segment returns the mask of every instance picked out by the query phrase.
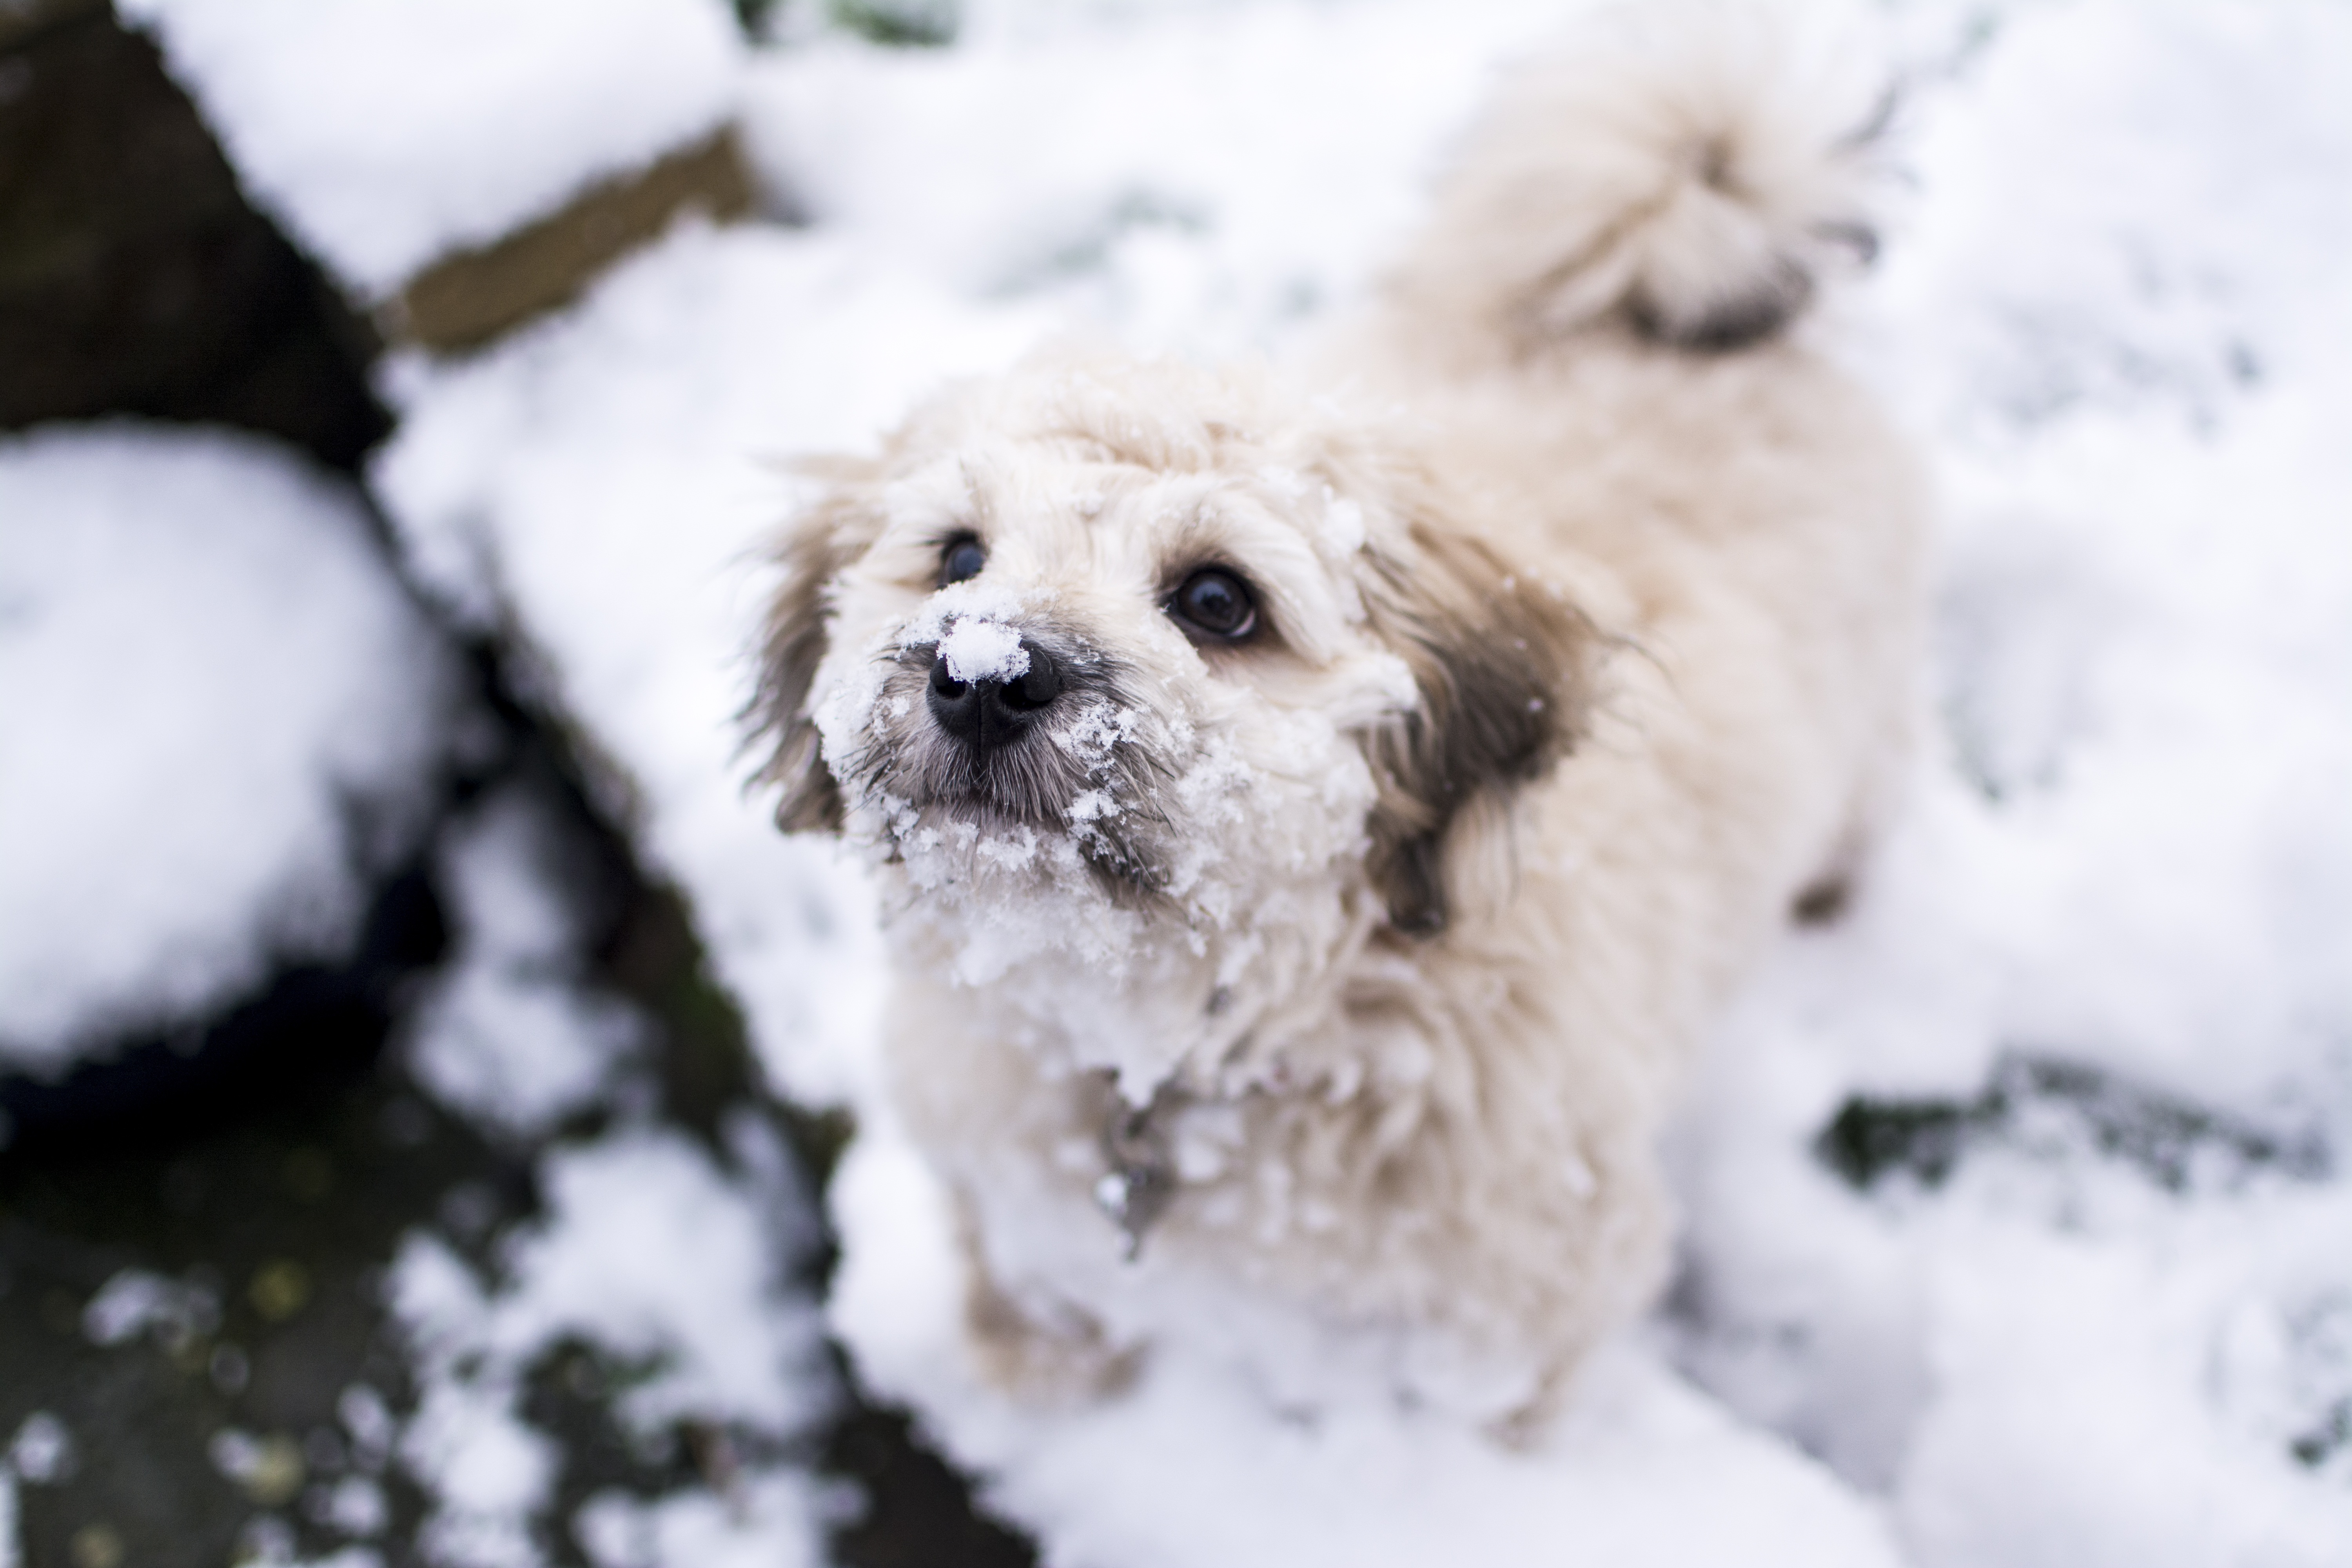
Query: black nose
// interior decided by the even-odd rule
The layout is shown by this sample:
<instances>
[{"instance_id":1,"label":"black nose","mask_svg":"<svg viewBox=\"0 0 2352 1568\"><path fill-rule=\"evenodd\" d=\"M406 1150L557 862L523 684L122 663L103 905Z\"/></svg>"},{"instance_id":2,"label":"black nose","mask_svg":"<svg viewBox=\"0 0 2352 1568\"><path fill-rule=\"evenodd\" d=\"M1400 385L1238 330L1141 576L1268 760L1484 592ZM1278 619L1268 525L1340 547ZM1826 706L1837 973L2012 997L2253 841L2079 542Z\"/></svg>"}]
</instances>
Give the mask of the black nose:
<instances>
[{"instance_id":1,"label":"black nose","mask_svg":"<svg viewBox=\"0 0 2352 1568\"><path fill-rule=\"evenodd\" d=\"M1063 689L1062 674L1054 659L1037 645L1024 637L1018 646L1028 658L1027 669L1010 683L989 679L967 681L956 679L944 655L934 658L926 700L935 721L949 733L977 749L987 750L1011 743L1052 706Z\"/></svg>"}]
</instances>

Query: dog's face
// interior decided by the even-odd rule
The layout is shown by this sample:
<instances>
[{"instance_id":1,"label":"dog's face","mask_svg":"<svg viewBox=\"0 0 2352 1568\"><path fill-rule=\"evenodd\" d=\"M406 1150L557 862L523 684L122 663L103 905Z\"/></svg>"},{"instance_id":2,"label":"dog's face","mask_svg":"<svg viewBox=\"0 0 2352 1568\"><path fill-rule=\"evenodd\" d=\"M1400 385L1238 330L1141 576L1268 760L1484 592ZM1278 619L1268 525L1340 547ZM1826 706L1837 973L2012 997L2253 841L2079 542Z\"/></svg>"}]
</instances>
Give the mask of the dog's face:
<instances>
[{"instance_id":1,"label":"dog's face","mask_svg":"<svg viewBox=\"0 0 2352 1568\"><path fill-rule=\"evenodd\" d=\"M1290 405L1256 381L1181 368L1048 362L947 396L914 416L876 463L831 466L829 489L788 532L760 698L784 827L845 830L903 878L906 901L957 926L951 959L961 979L987 981L1034 952L1075 952L1107 973L1181 976L1223 1037L1265 1010L1236 997L1298 991L1335 952L1381 927L1425 937L1447 918L1447 842L1465 807L1536 777L1566 748L1581 719L1592 638L1554 588L1514 574L1448 510L1427 473L1328 411Z\"/></svg>"}]
</instances>

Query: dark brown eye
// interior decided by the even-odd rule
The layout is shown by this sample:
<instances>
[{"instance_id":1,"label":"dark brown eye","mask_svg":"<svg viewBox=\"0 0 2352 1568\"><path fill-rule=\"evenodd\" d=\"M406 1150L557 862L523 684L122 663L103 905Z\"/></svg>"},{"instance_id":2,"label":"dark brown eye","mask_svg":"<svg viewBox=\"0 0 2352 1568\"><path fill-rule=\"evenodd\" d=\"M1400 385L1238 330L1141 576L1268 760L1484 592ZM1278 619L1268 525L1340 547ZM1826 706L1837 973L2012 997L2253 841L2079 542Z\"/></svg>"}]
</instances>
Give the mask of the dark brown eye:
<instances>
[{"instance_id":1,"label":"dark brown eye","mask_svg":"<svg viewBox=\"0 0 2352 1568\"><path fill-rule=\"evenodd\" d=\"M1222 641L1240 641L1255 629L1256 618L1255 605L1248 587L1237 575L1222 568L1209 567L1195 572L1184 581L1166 606L1190 631Z\"/></svg>"},{"instance_id":2,"label":"dark brown eye","mask_svg":"<svg viewBox=\"0 0 2352 1568\"><path fill-rule=\"evenodd\" d=\"M977 538L969 534L960 534L947 541L940 551L940 586L943 586L970 580L980 574L987 561L987 551Z\"/></svg>"}]
</instances>

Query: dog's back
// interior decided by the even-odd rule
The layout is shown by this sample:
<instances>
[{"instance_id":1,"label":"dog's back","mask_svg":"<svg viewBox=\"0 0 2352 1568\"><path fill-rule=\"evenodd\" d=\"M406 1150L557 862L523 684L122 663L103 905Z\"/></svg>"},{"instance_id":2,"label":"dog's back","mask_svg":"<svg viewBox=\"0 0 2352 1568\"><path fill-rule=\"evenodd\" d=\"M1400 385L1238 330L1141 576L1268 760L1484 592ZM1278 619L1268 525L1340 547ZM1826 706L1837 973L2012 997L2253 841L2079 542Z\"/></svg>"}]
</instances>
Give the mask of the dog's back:
<instances>
[{"instance_id":1,"label":"dog's back","mask_svg":"<svg viewBox=\"0 0 2352 1568\"><path fill-rule=\"evenodd\" d=\"M1829 279L1858 271L1877 254L1873 201L1885 184L1894 94L1853 34L1817 9L1675 0L1600 12L1559 48L1514 68L1458 146L1426 220L1343 354L1349 372L1391 390L1431 426L1435 460L1477 499L1465 505L1510 553L1570 579L1598 622L1640 657L1617 662L1618 717L1643 704L1625 691L1664 672L1679 707L1709 719L1727 760L1751 753L1748 723L1768 713L1818 780L1805 793L1838 804L1776 814L1787 823L1833 813L1832 847L1791 847L1808 879L1840 876L1886 811L1911 727L1926 510L1916 464L1868 395L1794 331ZM1778 674L1786 691L1754 690L1753 677Z\"/></svg>"}]
</instances>

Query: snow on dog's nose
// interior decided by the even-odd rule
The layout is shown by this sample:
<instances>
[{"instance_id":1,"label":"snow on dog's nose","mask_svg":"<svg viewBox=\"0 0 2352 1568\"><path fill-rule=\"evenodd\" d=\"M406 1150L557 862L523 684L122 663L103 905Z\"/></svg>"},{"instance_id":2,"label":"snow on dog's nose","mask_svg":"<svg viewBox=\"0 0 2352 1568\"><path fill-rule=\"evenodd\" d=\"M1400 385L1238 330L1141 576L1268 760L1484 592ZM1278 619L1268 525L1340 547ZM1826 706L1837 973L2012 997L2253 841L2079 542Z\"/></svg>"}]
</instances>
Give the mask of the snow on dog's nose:
<instances>
[{"instance_id":1,"label":"snow on dog's nose","mask_svg":"<svg viewBox=\"0 0 2352 1568\"><path fill-rule=\"evenodd\" d=\"M942 641L930 672L926 699L932 718L943 731L980 752L1010 744L1053 706L1065 686L1058 665L1043 647L999 625L966 618Z\"/></svg>"}]
</instances>

